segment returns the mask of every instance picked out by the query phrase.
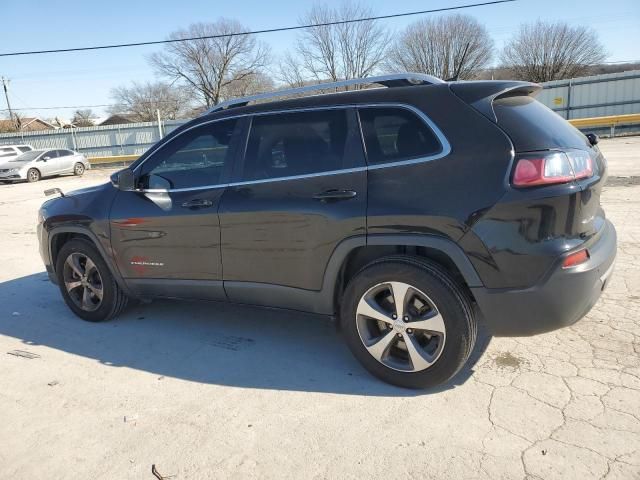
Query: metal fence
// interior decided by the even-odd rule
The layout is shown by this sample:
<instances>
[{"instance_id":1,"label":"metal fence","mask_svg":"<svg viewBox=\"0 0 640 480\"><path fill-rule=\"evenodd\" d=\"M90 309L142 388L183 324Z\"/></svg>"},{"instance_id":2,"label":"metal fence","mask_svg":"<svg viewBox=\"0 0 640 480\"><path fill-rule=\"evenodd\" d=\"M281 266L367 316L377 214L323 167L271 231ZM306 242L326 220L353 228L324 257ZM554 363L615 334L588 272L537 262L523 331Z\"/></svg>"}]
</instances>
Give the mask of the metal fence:
<instances>
[{"instance_id":1,"label":"metal fence","mask_svg":"<svg viewBox=\"0 0 640 480\"><path fill-rule=\"evenodd\" d=\"M28 144L37 149L47 149L51 148L70 149L78 151L89 157L97 157L123 155L139 155L143 153L163 136L187 121L188 120L173 120L171 121L162 121L160 128L157 122L150 122L79 128L0 134L0 145L7 144Z\"/></svg>"},{"instance_id":2,"label":"metal fence","mask_svg":"<svg viewBox=\"0 0 640 480\"><path fill-rule=\"evenodd\" d=\"M631 71L547 82L543 84L543 89L536 98L566 119L574 119L640 113L640 70Z\"/></svg>"}]
</instances>

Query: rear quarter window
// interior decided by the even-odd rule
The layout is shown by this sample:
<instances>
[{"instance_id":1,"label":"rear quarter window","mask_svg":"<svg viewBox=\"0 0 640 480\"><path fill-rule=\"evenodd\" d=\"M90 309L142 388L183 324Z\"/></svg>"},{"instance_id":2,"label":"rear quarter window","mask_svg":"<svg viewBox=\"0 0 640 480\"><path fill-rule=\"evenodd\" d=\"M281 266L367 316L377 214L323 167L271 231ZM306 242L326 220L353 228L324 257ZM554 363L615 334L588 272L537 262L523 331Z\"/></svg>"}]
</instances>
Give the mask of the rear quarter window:
<instances>
[{"instance_id":1,"label":"rear quarter window","mask_svg":"<svg viewBox=\"0 0 640 480\"><path fill-rule=\"evenodd\" d=\"M394 107L368 107L359 109L359 113L367 155L368 164L372 165L396 162L435 155L442 151L442 146L434 133L417 115L406 109Z\"/></svg>"},{"instance_id":2,"label":"rear quarter window","mask_svg":"<svg viewBox=\"0 0 640 480\"><path fill-rule=\"evenodd\" d=\"M516 150L521 152L553 148L574 148L583 149L590 146L589 142L581 132L557 114L530 96L513 96L494 100L493 105L498 124L510 137Z\"/></svg>"}]
</instances>

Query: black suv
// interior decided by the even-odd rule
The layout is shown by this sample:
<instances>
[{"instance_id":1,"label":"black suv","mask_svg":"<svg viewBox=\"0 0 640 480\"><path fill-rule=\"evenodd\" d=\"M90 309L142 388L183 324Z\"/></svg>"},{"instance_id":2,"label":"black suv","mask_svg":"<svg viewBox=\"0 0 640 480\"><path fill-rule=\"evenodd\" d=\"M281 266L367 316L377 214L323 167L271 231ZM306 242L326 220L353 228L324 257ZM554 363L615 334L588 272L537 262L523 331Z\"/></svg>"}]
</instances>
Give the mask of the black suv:
<instances>
[{"instance_id":1,"label":"black suv","mask_svg":"<svg viewBox=\"0 0 640 480\"><path fill-rule=\"evenodd\" d=\"M586 136L533 98L540 85L510 81L447 82L414 73L322 85L326 89L373 82L386 87L259 102L273 96L306 93L309 87L226 102L171 133L108 183L47 201L41 209L39 227L40 252L50 276L73 312L87 321L102 321L117 315L131 298L162 297L224 301L297 310L335 316L354 355L374 375L399 386L421 388L445 382L462 368L474 346L479 317L498 336L532 335L573 324L590 310L610 276L616 251L616 232L600 207L600 194L606 178L606 162L596 145L598 137Z\"/></svg>"}]
</instances>

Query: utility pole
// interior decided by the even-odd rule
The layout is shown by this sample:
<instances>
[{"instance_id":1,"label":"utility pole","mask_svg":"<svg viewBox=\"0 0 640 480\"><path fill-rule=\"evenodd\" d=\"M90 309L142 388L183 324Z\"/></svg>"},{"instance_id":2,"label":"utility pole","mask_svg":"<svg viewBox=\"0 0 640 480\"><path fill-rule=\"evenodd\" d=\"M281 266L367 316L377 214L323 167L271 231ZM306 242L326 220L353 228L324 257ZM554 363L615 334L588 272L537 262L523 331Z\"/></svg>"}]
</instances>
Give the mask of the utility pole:
<instances>
[{"instance_id":1,"label":"utility pole","mask_svg":"<svg viewBox=\"0 0 640 480\"><path fill-rule=\"evenodd\" d=\"M160 110L156 108L158 127L159 135L159 139L162 139L163 137L163 130L161 120Z\"/></svg>"},{"instance_id":2,"label":"utility pole","mask_svg":"<svg viewBox=\"0 0 640 480\"><path fill-rule=\"evenodd\" d=\"M4 75L3 77L1 77L4 92L7 106L9 112L9 116L10 120L15 122L14 123L15 127L18 128L17 122L15 121L14 120L13 112L12 111L8 94L8 87L9 79L5 79Z\"/></svg>"}]
</instances>

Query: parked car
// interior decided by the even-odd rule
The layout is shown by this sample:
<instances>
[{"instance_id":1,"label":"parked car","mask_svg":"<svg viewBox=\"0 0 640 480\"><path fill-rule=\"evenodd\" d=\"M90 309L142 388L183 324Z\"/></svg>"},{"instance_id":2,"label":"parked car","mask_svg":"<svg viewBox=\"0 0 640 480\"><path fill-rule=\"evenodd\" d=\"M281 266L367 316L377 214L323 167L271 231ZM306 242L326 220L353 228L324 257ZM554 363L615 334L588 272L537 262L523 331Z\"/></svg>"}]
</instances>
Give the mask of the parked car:
<instances>
[{"instance_id":1,"label":"parked car","mask_svg":"<svg viewBox=\"0 0 640 480\"><path fill-rule=\"evenodd\" d=\"M86 170L90 168L90 164L85 156L75 151L63 149L54 149L52 150L32 150L22 154L7 161L0 163L0 181L9 181L26 180L29 182L36 182L45 177L66 174L83 175Z\"/></svg>"},{"instance_id":2,"label":"parked car","mask_svg":"<svg viewBox=\"0 0 640 480\"><path fill-rule=\"evenodd\" d=\"M445 383L463 367L473 349L481 317L495 336L533 335L573 324L591 309L611 276L616 250L616 231L599 204L608 164L596 145L598 138L585 136L534 98L540 85L511 81L448 82L418 74L400 74L322 85L322 89L374 82L385 87L275 101L275 96L307 93L310 87L235 100L222 104L171 133L108 183L47 201L41 208L38 230L42 260L70 309L84 320L103 321L118 315L129 299L161 297L227 301L318 313L336 317L351 351L366 369L383 380L404 387L422 388Z\"/></svg>"},{"instance_id":3,"label":"parked car","mask_svg":"<svg viewBox=\"0 0 640 480\"><path fill-rule=\"evenodd\" d=\"M33 150L33 147L29 145L0 145L0 163L1 163L14 158L26 152Z\"/></svg>"}]
</instances>

